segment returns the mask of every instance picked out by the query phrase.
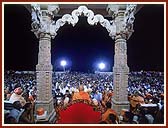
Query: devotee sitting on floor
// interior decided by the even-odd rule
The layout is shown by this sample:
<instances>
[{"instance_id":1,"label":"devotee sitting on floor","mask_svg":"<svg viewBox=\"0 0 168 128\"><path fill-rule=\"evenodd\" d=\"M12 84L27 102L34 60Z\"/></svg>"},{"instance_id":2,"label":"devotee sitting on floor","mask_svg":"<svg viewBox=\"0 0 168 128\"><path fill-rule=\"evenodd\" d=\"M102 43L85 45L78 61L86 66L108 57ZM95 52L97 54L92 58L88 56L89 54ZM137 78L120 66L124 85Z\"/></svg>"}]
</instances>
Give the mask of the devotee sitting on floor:
<instances>
[{"instance_id":1,"label":"devotee sitting on floor","mask_svg":"<svg viewBox=\"0 0 168 128\"><path fill-rule=\"evenodd\" d=\"M98 92L100 91L98 90L97 89L94 95L94 99L96 99L99 103L102 99L102 93Z\"/></svg>"},{"instance_id":2,"label":"devotee sitting on floor","mask_svg":"<svg viewBox=\"0 0 168 128\"><path fill-rule=\"evenodd\" d=\"M23 107L26 103L26 101L22 96L22 88L20 86L16 86L16 89L15 87L14 91L11 96L9 100L12 104L13 103L16 101L20 101L20 102Z\"/></svg>"},{"instance_id":3,"label":"devotee sitting on floor","mask_svg":"<svg viewBox=\"0 0 168 128\"><path fill-rule=\"evenodd\" d=\"M109 118L108 116L109 120L109 122L107 123L114 124L118 124L118 121L115 119L117 119L116 115L112 114L109 114Z\"/></svg>"},{"instance_id":4,"label":"devotee sitting on floor","mask_svg":"<svg viewBox=\"0 0 168 128\"><path fill-rule=\"evenodd\" d=\"M107 123L111 123L111 119L110 121L109 116L111 114L114 114L116 117L115 121L116 120L117 123L117 114L112 108L111 110L112 105L111 102L107 102L106 105L106 109L105 113L102 114L102 121L106 121Z\"/></svg>"},{"instance_id":5,"label":"devotee sitting on floor","mask_svg":"<svg viewBox=\"0 0 168 128\"><path fill-rule=\"evenodd\" d=\"M13 104L13 108L10 112L6 117L6 122L10 124L15 124L19 123L19 119L23 111L21 104L19 101L15 101Z\"/></svg>"},{"instance_id":6,"label":"devotee sitting on floor","mask_svg":"<svg viewBox=\"0 0 168 128\"><path fill-rule=\"evenodd\" d=\"M32 106L33 108L32 103L26 103L23 108L24 108L24 110L19 119L19 123L22 124L30 124L34 123L34 116L32 112Z\"/></svg>"},{"instance_id":7,"label":"devotee sitting on floor","mask_svg":"<svg viewBox=\"0 0 168 128\"><path fill-rule=\"evenodd\" d=\"M162 107L157 113L154 120L154 124L163 124L164 122L164 106L162 106Z\"/></svg>"},{"instance_id":8,"label":"devotee sitting on floor","mask_svg":"<svg viewBox=\"0 0 168 128\"><path fill-rule=\"evenodd\" d=\"M138 107L140 104L144 104L145 102L144 103L144 98L141 96L140 95L137 91L135 94L131 96L130 101L130 111L135 114L136 114Z\"/></svg>"},{"instance_id":9,"label":"devotee sitting on floor","mask_svg":"<svg viewBox=\"0 0 168 128\"><path fill-rule=\"evenodd\" d=\"M123 121L122 119L121 124L133 124L133 118L134 116L131 112L127 111L126 111L123 116Z\"/></svg>"},{"instance_id":10,"label":"devotee sitting on floor","mask_svg":"<svg viewBox=\"0 0 168 128\"><path fill-rule=\"evenodd\" d=\"M74 93L72 100L77 100L79 99L88 100L90 103L91 101L89 94L86 92L84 92L84 88L83 85L80 85L79 88L79 92Z\"/></svg>"}]
</instances>

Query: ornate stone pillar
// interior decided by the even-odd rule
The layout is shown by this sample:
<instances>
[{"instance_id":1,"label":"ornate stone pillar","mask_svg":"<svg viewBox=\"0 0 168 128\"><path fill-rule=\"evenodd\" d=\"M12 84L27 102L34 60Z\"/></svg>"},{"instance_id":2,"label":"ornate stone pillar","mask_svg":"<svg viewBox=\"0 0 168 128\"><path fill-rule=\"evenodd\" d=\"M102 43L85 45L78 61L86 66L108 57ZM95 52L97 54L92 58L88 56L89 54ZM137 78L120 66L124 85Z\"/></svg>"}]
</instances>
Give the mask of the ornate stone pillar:
<instances>
[{"instance_id":1,"label":"ornate stone pillar","mask_svg":"<svg viewBox=\"0 0 168 128\"><path fill-rule=\"evenodd\" d=\"M115 37L115 52L114 59L113 76L114 92L114 96L112 100L113 104L113 108L119 113L123 108L125 109L129 109L128 94L127 88L128 86L128 81L129 67L127 65L127 55L126 50L127 52L127 47L126 40L119 35Z\"/></svg>"},{"instance_id":2,"label":"ornate stone pillar","mask_svg":"<svg viewBox=\"0 0 168 128\"><path fill-rule=\"evenodd\" d=\"M53 68L51 62L51 37L55 37L55 35L57 34L53 33L52 28L51 30L52 24L53 12L55 11L56 7L53 5L51 10L50 5L32 5L32 22L33 20L32 26L32 30L39 39L39 48L38 59L38 63L36 66L36 71L37 91L37 99L35 103L35 110L42 107L45 111L46 112L46 116L44 119L40 119L36 118L37 123L40 122L53 122L55 119L55 114L56 116L55 110L53 105L52 88L52 72Z\"/></svg>"},{"instance_id":3,"label":"ornate stone pillar","mask_svg":"<svg viewBox=\"0 0 168 128\"><path fill-rule=\"evenodd\" d=\"M47 111L47 116L45 120L48 121L53 120L54 117L52 116L55 116L55 110L53 104L53 99L51 91L52 89L52 73L51 56L51 51L50 53L51 47L51 36L48 34L40 34L39 48L38 59L38 64L36 66L36 72L37 90L37 97L35 109L36 110L40 107L44 108L45 111Z\"/></svg>"},{"instance_id":4,"label":"ornate stone pillar","mask_svg":"<svg viewBox=\"0 0 168 128\"><path fill-rule=\"evenodd\" d=\"M113 77L114 91L114 95L112 99L113 109L117 111L117 113L121 113L119 112L123 109L129 109L128 94L128 89L127 91L128 84L128 80L129 68L127 65L127 45L126 40L129 39L130 35L132 34L133 30L134 13L136 5L109 5L108 9L109 9L110 14L111 14L114 21L115 26L116 26L115 45L114 65L113 70Z\"/></svg>"}]
</instances>

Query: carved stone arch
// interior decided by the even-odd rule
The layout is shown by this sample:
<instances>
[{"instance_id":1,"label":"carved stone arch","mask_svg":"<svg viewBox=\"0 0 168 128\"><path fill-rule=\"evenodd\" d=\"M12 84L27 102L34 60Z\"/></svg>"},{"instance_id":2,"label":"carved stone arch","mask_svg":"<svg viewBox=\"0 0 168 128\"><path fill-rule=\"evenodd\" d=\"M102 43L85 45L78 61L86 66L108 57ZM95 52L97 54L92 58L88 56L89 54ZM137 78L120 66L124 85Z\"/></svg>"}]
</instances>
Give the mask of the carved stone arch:
<instances>
[{"instance_id":1,"label":"carved stone arch","mask_svg":"<svg viewBox=\"0 0 168 128\"><path fill-rule=\"evenodd\" d=\"M55 32L52 33L56 33L55 34L53 37L55 37L57 31L58 31L60 27L61 27L67 23L73 25L71 26L75 26L78 23L79 19L78 17L82 15L82 14L87 17L87 22L91 25L97 25L97 23L100 23L100 25L106 28L109 33L109 36L113 38L115 37L116 33L116 28L115 24L113 20L111 21L109 21L106 19L100 14L98 14L94 15L94 13L91 9L90 11L86 6L79 6L78 9L73 10L71 14L65 14L59 19L51 26L52 28Z\"/></svg>"},{"instance_id":2,"label":"carved stone arch","mask_svg":"<svg viewBox=\"0 0 168 128\"><path fill-rule=\"evenodd\" d=\"M51 52L51 37L55 38L60 27L64 26L66 23L70 24L74 27L79 20L79 16L83 15L87 18L87 22L91 25L96 25L98 22L102 26L106 28L109 33L109 37L115 38L115 48L114 63L113 72L114 94L114 98L112 98L113 108L119 113L121 109L125 108L129 108L129 104L127 96L128 96L127 85L128 87L128 80L129 68L127 65L127 48L126 41L133 32L134 13L136 9L136 5L113 5L109 6L109 11L114 14L113 20L109 21L99 14L94 15L94 11L90 10L85 6L79 6L77 9L73 10L71 14L65 14L59 19L55 21L53 20L54 16L58 13L59 8L58 5L50 5L44 4L40 5L35 4L31 5L32 13L31 12L32 18L32 30L39 40L39 44L38 63L36 66L37 90L38 93L36 102L35 109L42 107L45 109L48 114L46 118L50 120L55 116L55 112L53 104L53 99L51 90L52 88L52 75Z\"/></svg>"}]
</instances>

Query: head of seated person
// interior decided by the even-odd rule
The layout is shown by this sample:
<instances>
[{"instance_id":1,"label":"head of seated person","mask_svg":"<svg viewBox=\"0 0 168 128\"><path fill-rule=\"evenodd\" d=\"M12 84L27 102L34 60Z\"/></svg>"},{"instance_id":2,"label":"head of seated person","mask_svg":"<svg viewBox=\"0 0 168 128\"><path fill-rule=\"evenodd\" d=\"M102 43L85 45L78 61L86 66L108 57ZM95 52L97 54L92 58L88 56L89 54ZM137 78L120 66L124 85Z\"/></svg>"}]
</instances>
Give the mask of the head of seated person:
<instances>
[{"instance_id":1,"label":"head of seated person","mask_svg":"<svg viewBox=\"0 0 168 128\"><path fill-rule=\"evenodd\" d=\"M15 101L13 104L13 106L15 109L20 110L22 107L21 103L19 102L21 101Z\"/></svg>"},{"instance_id":2,"label":"head of seated person","mask_svg":"<svg viewBox=\"0 0 168 128\"><path fill-rule=\"evenodd\" d=\"M116 120L117 119L116 115L112 114L109 114L109 119L112 124L116 124L117 123Z\"/></svg>"},{"instance_id":3,"label":"head of seated person","mask_svg":"<svg viewBox=\"0 0 168 128\"><path fill-rule=\"evenodd\" d=\"M79 85L79 92L84 91L84 86L83 85Z\"/></svg>"},{"instance_id":4,"label":"head of seated person","mask_svg":"<svg viewBox=\"0 0 168 128\"><path fill-rule=\"evenodd\" d=\"M106 105L107 108L111 108L112 106L111 102L107 102Z\"/></svg>"}]
</instances>

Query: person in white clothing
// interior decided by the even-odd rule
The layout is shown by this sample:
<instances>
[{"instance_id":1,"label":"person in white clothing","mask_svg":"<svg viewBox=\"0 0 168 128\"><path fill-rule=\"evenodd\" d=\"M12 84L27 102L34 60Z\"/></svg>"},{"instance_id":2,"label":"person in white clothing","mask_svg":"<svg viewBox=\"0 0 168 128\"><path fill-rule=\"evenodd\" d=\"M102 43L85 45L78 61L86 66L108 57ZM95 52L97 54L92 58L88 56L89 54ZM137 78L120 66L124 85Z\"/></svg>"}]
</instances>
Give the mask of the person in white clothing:
<instances>
[{"instance_id":1,"label":"person in white clothing","mask_svg":"<svg viewBox=\"0 0 168 128\"><path fill-rule=\"evenodd\" d=\"M23 107L26 103L26 100L21 96L23 95L21 95L23 90L22 89L21 87L18 87L14 89L14 91L11 96L9 100L10 102L14 103L16 101L20 101L20 102Z\"/></svg>"}]
</instances>

